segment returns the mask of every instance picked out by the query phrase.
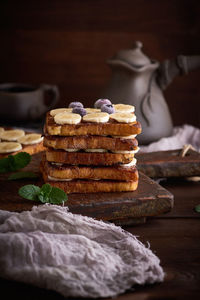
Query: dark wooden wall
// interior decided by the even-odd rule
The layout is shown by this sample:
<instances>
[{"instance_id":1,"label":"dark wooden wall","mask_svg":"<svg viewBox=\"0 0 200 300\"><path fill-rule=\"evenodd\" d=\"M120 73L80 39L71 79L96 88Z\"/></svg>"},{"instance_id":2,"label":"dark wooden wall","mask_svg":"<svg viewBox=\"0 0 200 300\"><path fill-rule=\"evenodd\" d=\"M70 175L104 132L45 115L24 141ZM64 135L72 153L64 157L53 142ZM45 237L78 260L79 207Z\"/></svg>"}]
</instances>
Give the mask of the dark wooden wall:
<instances>
[{"instance_id":1,"label":"dark wooden wall","mask_svg":"<svg viewBox=\"0 0 200 300\"><path fill-rule=\"evenodd\" d=\"M134 40L141 40L144 45L144 51L152 58L162 61L167 58L174 58L179 54L196 55L200 54L200 1L196 0L48 0L32 1L0 0L0 82L19 82L39 84L43 83L58 84L61 94L59 106L63 106L71 100L81 100L88 105L93 103L99 96L111 74L110 70L105 61L120 49L131 47ZM200 70L191 72L188 76L176 78L167 90L165 94L175 125L186 123L200 126Z\"/></svg>"}]
</instances>

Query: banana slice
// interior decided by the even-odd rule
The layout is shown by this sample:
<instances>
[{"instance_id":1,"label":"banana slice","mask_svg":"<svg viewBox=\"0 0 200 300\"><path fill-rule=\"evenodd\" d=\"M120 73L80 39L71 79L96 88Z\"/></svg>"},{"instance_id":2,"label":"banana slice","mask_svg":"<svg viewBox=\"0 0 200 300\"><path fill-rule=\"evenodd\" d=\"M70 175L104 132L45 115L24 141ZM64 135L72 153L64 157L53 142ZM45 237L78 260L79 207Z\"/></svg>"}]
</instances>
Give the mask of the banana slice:
<instances>
[{"instance_id":1,"label":"banana slice","mask_svg":"<svg viewBox=\"0 0 200 300\"><path fill-rule=\"evenodd\" d=\"M132 135L124 136L111 136L115 138L128 139L133 139L138 135L136 134Z\"/></svg>"},{"instance_id":2,"label":"banana slice","mask_svg":"<svg viewBox=\"0 0 200 300\"><path fill-rule=\"evenodd\" d=\"M15 130L4 130L4 131L0 133L0 137L2 140L9 141L18 141L18 139L25 135L25 134L24 130L17 129Z\"/></svg>"},{"instance_id":3,"label":"banana slice","mask_svg":"<svg viewBox=\"0 0 200 300\"><path fill-rule=\"evenodd\" d=\"M83 151L88 152L100 152L98 153L108 152L106 149L86 149Z\"/></svg>"},{"instance_id":4,"label":"banana slice","mask_svg":"<svg viewBox=\"0 0 200 300\"><path fill-rule=\"evenodd\" d=\"M66 150L64 151L71 152L77 152L81 149L77 149L67 148L63 150Z\"/></svg>"},{"instance_id":5,"label":"banana slice","mask_svg":"<svg viewBox=\"0 0 200 300\"><path fill-rule=\"evenodd\" d=\"M54 109L50 111L50 115L54 117L56 114L63 112L72 112L72 108L56 108L58 109Z\"/></svg>"},{"instance_id":6,"label":"banana slice","mask_svg":"<svg viewBox=\"0 0 200 300\"><path fill-rule=\"evenodd\" d=\"M131 105L123 104L115 104L114 106L115 112L128 113L136 112L135 111L135 107Z\"/></svg>"},{"instance_id":7,"label":"banana slice","mask_svg":"<svg viewBox=\"0 0 200 300\"><path fill-rule=\"evenodd\" d=\"M133 154L138 152L140 148L138 147L134 150L118 150L112 151L112 153L116 153L127 154Z\"/></svg>"},{"instance_id":8,"label":"banana slice","mask_svg":"<svg viewBox=\"0 0 200 300\"><path fill-rule=\"evenodd\" d=\"M63 124L77 124L81 122L81 116L79 114L67 112L64 111L64 112L59 113L54 116L54 121L58 124L62 125Z\"/></svg>"},{"instance_id":9,"label":"banana slice","mask_svg":"<svg viewBox=\"0 0 200 300\"><path fill-rule=\"evenodd\" d=\"M124 123L131 123L136 121L136 117L135 114L131 113L124 113L116 112L118 113L111 114L110 117L111 118L117 121L117 122Z\"/></svg>"},{"instance_id":10,"label":"banana slice","mask_svg":"<svg viewBox=\"0 0 200 300\"><path fill-rule=\"evenodd\" d=\"M41 134L33 133L29 133L31 134L26 134L26 135L18 139L18 142L25 145L30 145L34 144L39 143L43 140L43 136L42 138Z\"/></svg>"},{"instance_id":11,"label":"banana slice","mask_svg":"<svg viewBox=\"0 0 200 300\"><path fill-rule=\"evenodd\" d=\"M100 109L92 108L86 108L86 110L87 114L100 112L102 111Z\"/></svg>"},{"instance_id":12,"label":"banana slice","mask_svg":"<svg viewBox=\"0 0 200 300\"><path fill-rule=\"evenodd\" d=\"M105 123L109 121L109 114L104 112L99 112L95 113L91 113L87 114L84 116L83 115L83 120L89 122L101 123Z\"/></svg>"},{"instance_id":13,"label":"banana slice","mask_svg":"<svg viewBox=\"0 0 200 300\"><path fill-rule=\"evenodd\" d=\"M128 167L135 166L137 162L137 159L136 158L132 158L134 159L129 163L120 165L123 167Z\"/></svg>"},{"instance_id":14,"label":"banana slice","mask_svg":"<svg viewBox=\"0 0 200 300\"><path fill-rule=\"evenodd\" d=\"M16 142L1 142L0 145L0 153L9 153L21 150L22 149L22 145L20 143Z\"/></svg>"}]
</instances>

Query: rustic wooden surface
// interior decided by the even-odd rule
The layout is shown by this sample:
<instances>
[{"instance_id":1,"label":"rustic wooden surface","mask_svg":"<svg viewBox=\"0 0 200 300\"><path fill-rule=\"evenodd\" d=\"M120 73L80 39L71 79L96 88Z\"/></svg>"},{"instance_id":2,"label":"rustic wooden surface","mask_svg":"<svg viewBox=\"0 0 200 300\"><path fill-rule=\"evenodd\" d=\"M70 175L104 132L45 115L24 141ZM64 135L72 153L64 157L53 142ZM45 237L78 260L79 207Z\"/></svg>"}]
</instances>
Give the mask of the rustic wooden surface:
<instances>
[{"instance_id":1,"label":"rustic wooden surface","mask_svg":"<svg viewBox=\"0 0 200 300\"><path fill-rule=\"evenodd\" d=\"M39 1L33 0L25 1L8 0L0 2L0 31L1 35L0 62L1 69L0 76L0 82L20 82L38 84L42 83L57 84L60 89L60 105L64 105L70 101L79 99L90 106L100 95L111 75L110 69L105 61L121 49L131 48L134 40L141 40L144 45L144 50L147 55L161 62L168 58L173 60L178 54L193 55L200 55L200 1L194 0L153 0L149 1L143 0L60 0L45 0ZM166 100L170 108L175 125L181 125L185 123L200 126L200 98L199 69L186 75L177 77L165 91Z\"/></svg>"},{"instance_id":2,"label":"rustic wooden surface","mask_svg":"<svg viewBox=\"0 0 200 300\"><path fill-rule=\"evenodd\" d=\"M112 221L116 223L125 225L129 224L137 224L145 221L145 217L159 215L170 211L173 206L173 195L163 188L158 184L140 172L139 184L138 189L133 192L111 193L78 194L71 194L68 196L68 200L66 204L71 212L80 214L108 221ZM20 212L21 211L31 209L33 205L38 205L38 202L34 202L21 198L18 194L18 189L25 184L34 183L40 186L43 184L41 177L37 180L29 180L11 181L7 180L7 175L1 173L0 180L0 209ZM34 171L39 174L39 166L41 158L41 153L32 156L32 162L24 169L28 171Z\"/></svg>"},{"instance_id":3,"label":"rustic wooden surface","mask_svg":"<svg viewBox=\"0 0 200 300\"><path fill-rule=\"evenodd\" d=\"M175 195L175 201L173 210L169 214L149 218L147 223L136 226L124 227L124 229L139 237L142 242L146 244L149 242L153 251L157 254L161 261L161 264L166 274L165 281L160 284L138 287L113 299L118 300L162 300L190 299L195 300L199 299L200 291L200 237L200 215L194 211L195 205L200 204L200 183L189 182L182 179L169 179L161 184ZM3 280L0 280L1 294L6 296L7 299L16 298L33 300L38 299L60 300L65 298L54 292L30 286L25 284Z\"/></svg>"},{"instance_id":4,"label":"rustic wooden surface","mask_svg":"<svg viewBox=\"0 0 200 300\"><path fill-rule=\"evenodd\" d=\"M138 169L142 172L148 176L152 178L167 177L183 177L196 176L200 176L200 153L190 149L185 157L180 157L181 149L176 149L178 150L164 151L155 152L147 153L140 153L136 154L137 162Z\"/></svg>"}]
</instances>

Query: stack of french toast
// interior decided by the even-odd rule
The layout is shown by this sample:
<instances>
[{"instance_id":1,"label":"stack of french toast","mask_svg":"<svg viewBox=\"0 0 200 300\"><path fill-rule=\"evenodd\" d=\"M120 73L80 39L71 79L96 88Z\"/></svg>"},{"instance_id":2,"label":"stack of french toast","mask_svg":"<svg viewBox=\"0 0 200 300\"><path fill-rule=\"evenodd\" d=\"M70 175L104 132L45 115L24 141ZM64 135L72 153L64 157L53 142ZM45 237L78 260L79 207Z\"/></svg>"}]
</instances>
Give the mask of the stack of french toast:
<instances>
[{"instance_id":1,"label":"stack of french toast","mask_svg":"<svg viewBox=\"0 0 200 300\"><path fill-rule=\"evenodd\" d=\"M136 160L134 156L139 149L136 135L141 133L141 125L136 119L134 106L122 104L112 104L110 100L106 99L98 99L95 103L93 108L84 108L82 103L78 102L71 102L68 108L57 108L47 113L44 131L44 144L46 150L41 163L41 171L45 182L62 189L67 193L84 193L133 191L137 189L138 183L138 172L136 166Z\"/></svg>"}]
</instances>

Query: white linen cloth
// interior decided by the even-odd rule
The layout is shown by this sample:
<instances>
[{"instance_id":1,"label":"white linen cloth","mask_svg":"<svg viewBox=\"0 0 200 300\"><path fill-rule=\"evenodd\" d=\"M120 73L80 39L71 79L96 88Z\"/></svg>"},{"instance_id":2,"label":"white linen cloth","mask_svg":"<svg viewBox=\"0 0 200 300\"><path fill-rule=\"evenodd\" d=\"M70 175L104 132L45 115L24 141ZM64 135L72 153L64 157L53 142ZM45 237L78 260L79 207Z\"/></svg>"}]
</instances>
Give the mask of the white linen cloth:
<instances>
[{"instance_id":1,"label":"white linen cloth","mask_svg":"<svg viewBox=\"0 0 200 300\"><path fill-rule=\"evenodd\" d=\"M136 237L117 226L90 218L68 212L68 207L45 204L33 207L31 211L25 211L20 213L16 213L0 210L0 276L4 278L23 282L56 291L66 297L70 296L75 297L90 297L94 298L115 296L129 289L136 284L150 284L163 281L164 277L163 269L161 268L159 259L149 248L144 246Z\"/></svg>"},{"instance_id":2,"label":"white linen cloth","mask_svg":"<svg viewBox=\"0 0 200 300\"><path fill-rule=\"evenodd\" d=\"M162 138L158 141L150 144L146 146L140 146L139 144L140 150L140 152L149 152L171 150L180 149L186 144L190 144L198 151L200 151L200 129L195 127L191 125L186 124L182 126L174 127L173 131L172 136L164 138Z\"/></svg>"}]
</instances>

